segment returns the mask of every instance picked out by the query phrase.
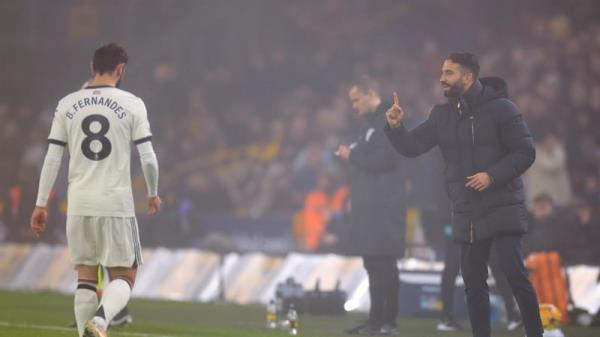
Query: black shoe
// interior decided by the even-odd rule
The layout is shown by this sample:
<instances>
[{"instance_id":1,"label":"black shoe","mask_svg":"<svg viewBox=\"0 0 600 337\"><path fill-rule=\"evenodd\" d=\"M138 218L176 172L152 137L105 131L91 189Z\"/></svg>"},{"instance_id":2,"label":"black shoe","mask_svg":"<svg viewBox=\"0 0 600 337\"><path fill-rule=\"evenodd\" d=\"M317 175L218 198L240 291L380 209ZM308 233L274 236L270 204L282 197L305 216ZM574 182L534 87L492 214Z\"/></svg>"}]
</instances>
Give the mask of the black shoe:
<instances>
[{"instance_id":1,"label":"black shoe","mask_svg":"<svg viewBox=\"0 0 600 337\"><path fill-rule=\"evenodd\" d=\"M110 322L110 326L113 327L119 326L123 326L131 324L133 320L131 315L128 313L125 315L118 315L121 317L116 317Z\"/></svg>"}]
</instances>

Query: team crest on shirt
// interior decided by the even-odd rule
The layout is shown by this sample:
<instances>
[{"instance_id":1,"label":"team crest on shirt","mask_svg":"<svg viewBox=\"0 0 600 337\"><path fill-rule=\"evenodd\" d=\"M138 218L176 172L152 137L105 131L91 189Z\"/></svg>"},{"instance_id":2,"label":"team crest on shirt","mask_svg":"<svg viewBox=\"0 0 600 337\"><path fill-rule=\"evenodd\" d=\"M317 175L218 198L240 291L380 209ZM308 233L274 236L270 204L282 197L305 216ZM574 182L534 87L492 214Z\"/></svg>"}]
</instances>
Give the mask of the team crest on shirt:
<instances>
[{"instance_id":1,"label":"team crest on shirt","mask_svg":"<svg viewBox=\"0 0 600 337\"><path fill-rule=\"evenodd\" d=\"M375 130L374 128L369 128L366 133L365 140L367 142L369 142L371 137L373 134Z\"/></svg>"}]
</instances>

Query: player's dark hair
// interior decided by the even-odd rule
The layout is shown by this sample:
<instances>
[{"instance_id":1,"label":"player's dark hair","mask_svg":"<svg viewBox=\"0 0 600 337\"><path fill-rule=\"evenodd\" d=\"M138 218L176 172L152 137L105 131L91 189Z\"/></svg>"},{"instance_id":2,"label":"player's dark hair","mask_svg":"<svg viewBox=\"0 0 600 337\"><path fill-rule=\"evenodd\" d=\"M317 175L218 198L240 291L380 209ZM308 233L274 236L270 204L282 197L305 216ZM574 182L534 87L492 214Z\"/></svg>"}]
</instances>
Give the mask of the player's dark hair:
<instances>
[{"instance_id":1,"label":"player's dark hair","mask_svg":"<svg viewBox=\"0 0 600 337\"><path fill-rule=\"evenodd\" d=\"M93 66L94 72L100 75L109 72L113 72L119 64L127 63L128 59L128 56L124 48L117 44L113 42L102 46L94 52L93 61Z\"/></svg>"},{"instance_id":2,"label":"player's dark hair","mask_svg":"<svg viewBox=\"0 0 600 337\"><path fill-rule=\"evenodd\" d=\"M478 78L480 69L479 63L477 59L473 54L466 52L462 53L454 52L449 55L446 59L458 64L465 68L473 74L474 78Z\"/></svg>"}]
</instances>

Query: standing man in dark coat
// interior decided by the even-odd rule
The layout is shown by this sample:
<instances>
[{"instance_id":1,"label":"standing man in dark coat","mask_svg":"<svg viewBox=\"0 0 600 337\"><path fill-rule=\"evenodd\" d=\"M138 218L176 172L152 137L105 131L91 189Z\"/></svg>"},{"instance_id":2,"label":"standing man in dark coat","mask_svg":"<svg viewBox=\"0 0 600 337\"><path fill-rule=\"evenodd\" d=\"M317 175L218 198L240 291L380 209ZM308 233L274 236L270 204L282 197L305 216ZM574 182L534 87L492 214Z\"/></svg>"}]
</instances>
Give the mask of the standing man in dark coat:
<instances>
[{"instance_id":1,"label":"standing man in dark coat","mask_svg":"<svg viewBox=\"0 0 600 337\"><path fill-rule=\"evenodd\" d=\"M505 275L511 286L521 312L527 337L542 337L543 330L540 319L537 299L523 263L521 238L527 229L527 213L524 203L523 183L520 176L531 166L535 159L535 151L531 135L518 109L508 98L506 82L499 78L478 78L479 66L477 59L471 53L453 53L444 61L440 81L448 102L434 106L427 120L409 132L403 125L404 112L399 105L397 95L394 93L394 103L386 114L388 124L385 131L390 141L398 152L406 156L415 157L439 145L446 164L445 175L448 193L452 203L452 222L454 239L461 244L461 266L473 336L478 337L491 337L489 292L487 284L489 255L492 249L498 258L496 262Z\"/></svg>"},{"instance_id":2,"label":"standing man in dark coat","mask_svg":"<svg viewBox=\"0 0 600 337\"><path fill-rule=\"evenodd\" d=\"M365 268L368 274L371 303L368 323L363 326L347 331L363 335L397 335L396 318L398 311L399 273L396 260L404 254L405 210L402 158L396 153L383 132L386 123L385 108L377 91L375 82L365 79L361 83L353 86L349 92L349 97L358 115L364 119L364 124L355 142L350 145L341 145L336 153L342 161L347 162L350 170L351 201L350 222L346 234L346 252L352 255L362 256Z\"/></svg>"}]
</instances>

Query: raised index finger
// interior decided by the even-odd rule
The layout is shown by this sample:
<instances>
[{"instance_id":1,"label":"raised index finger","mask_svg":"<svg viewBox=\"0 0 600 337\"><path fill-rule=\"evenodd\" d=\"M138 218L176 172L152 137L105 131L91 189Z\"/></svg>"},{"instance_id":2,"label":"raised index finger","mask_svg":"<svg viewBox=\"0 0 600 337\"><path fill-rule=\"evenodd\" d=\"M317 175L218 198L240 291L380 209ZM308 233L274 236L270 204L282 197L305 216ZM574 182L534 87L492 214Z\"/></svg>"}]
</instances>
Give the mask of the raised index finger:
<instances>
[{"instance_id":1,"label":"raised index finger","mask_svg":"<svg viewBox=\"0 0 600 337\"><path fill-rule=\"evenodd\" d=\"M399 106L399 101L398 96L396 92L393 93L393 98L394 104Z\"/></svg>"}]
</instances>

